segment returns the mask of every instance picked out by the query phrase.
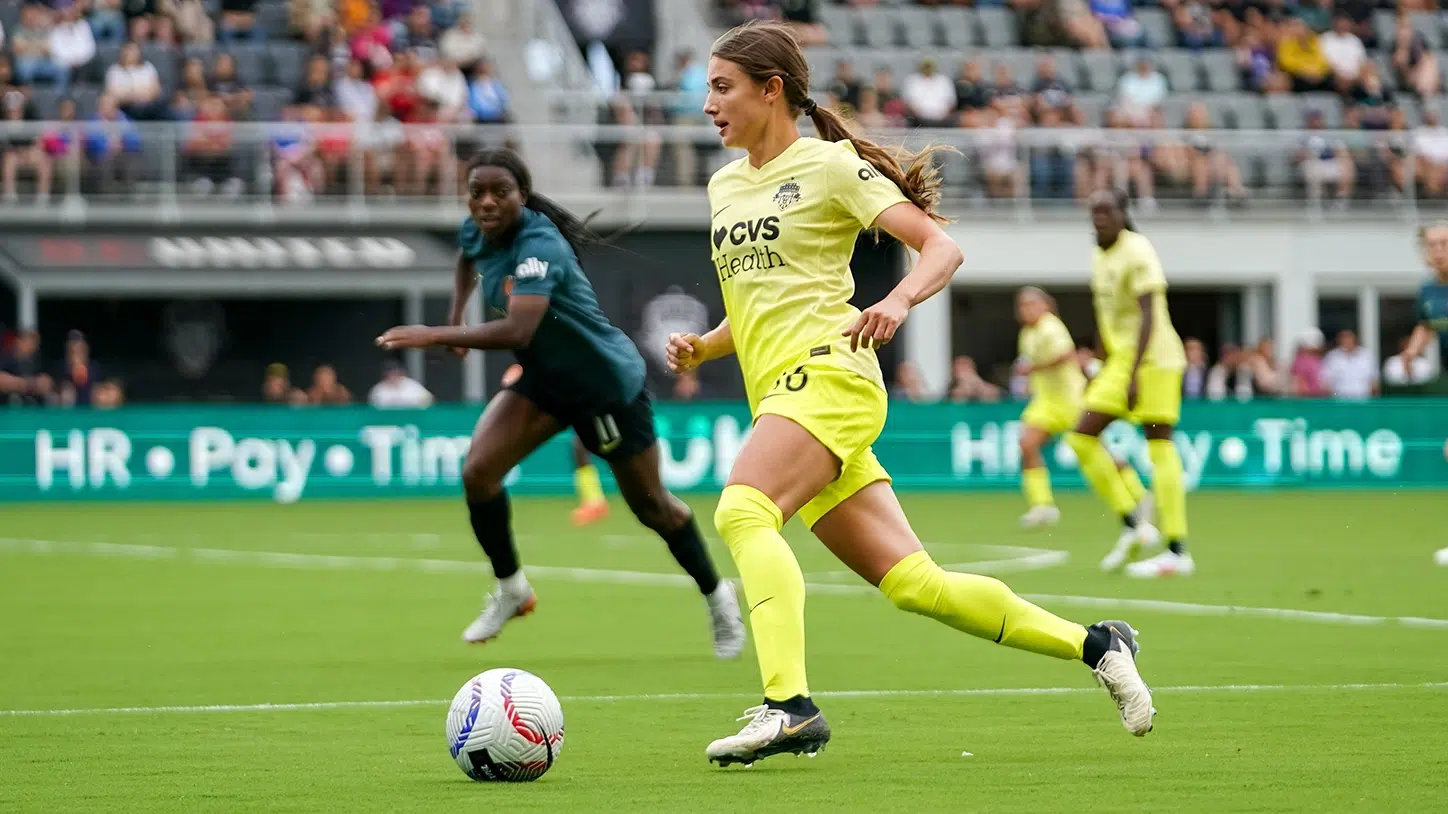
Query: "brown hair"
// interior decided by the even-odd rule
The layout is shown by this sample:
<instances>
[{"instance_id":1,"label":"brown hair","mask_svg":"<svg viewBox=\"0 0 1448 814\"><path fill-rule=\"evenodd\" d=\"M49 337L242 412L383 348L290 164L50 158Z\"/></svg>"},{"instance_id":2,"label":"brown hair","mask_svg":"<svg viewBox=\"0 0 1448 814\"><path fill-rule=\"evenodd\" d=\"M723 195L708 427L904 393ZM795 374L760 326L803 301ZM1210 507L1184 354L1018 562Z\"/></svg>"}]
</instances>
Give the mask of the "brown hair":
<instances>
[{"instance_id":1,"label":"brown hair","mask_svg":"<svg viewBox=\"0 0 1448 814\"><path fill-rule=\"evenodd\" d=\"M946 145L929 145L917 152L879 145L854 134L846 120L836 111L816 105L809 95L809 65L798 42L788 27L778 23L750 22L731 29L715 41L710 54L735 64L756 83L763 84L772 77L780 77L784 96L792 112L809 116L820 138L832 142L850 140L859 156L896 185L909 201L936 220L942 222L947 220L935 212L942 196L939 171L931 159L935 153L956 150Z\"/></svg>"},{"instance_id":2,"label":"brown hair","mask_svg":"<svg viewBox=\"0 0 1448 814\"><path fill-rule=\"evenodd\" d=\"M1038 299L1046 305L1049 312L1053 313L1057 313L1057 305L1054 297L1040 287L1028 285L1018 289L1017 296L1026 296Z\"/></svg>"}]
</instances>

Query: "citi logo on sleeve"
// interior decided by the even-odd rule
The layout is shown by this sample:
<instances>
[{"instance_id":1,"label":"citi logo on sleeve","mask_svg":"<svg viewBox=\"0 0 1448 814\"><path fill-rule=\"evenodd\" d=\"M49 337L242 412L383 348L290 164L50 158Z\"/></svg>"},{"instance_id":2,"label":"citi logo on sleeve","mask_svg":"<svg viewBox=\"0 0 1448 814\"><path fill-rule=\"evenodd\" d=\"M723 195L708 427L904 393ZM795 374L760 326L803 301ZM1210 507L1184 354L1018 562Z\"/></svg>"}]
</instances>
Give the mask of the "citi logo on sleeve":
<instances>
[{"instance_id":1,"label":"citi logo on sleeve","mask_svg":"<svg viewBox=\"0 0 1448 814\"><path fill-rule=\"evenodd\" d=\"M540 279L546 276L550 264L535 257L530 257L525 260L516 267L514 276L519 280Z\"/></svg>"}]
</instances>

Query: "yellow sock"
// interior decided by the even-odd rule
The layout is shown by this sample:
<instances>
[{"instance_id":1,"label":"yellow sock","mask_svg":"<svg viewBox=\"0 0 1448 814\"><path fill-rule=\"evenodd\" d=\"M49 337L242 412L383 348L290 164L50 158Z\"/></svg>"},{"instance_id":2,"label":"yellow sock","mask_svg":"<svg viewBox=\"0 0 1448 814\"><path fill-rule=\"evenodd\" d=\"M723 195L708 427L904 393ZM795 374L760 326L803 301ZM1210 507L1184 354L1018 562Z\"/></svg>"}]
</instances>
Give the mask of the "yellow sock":
<instances>
[{"instance_id":1,"label":"yellow sock","mask_svg":"<svg viewBox=\"0 0 1448 814\"><path fill-rule=\"evenodd\" d=\"M1029 506L1049 506L1054 505L1048 470L1044 467L1025 468L1021 474L1022 488Z\"/></svg>"},{"instance_id":2,"label":"yellow sock","mask_svg":"<svg viewBox=\"0 0 1448 814\"><path fill-rule=\"evenodd\" d=\"M574 473L574 481L576 494L581 505L588 505L604 501L605 499L598 469L591 463L577 467Z\"/></svg>"},{"instance_id":3,"label":"yellow sock","mask_svg":"<svg viewBox=\"0 0 1448 814\"><path fill-rule=\"evenodd\" d=\"M1187 532L1186 499L1183 467L1179 453L1172 440L1149 440L1148 449L1153 468L1153 486L1160 531L1168 541L1186 540Z\"/></svg>"},{"instance_id":4,"label":"yellow sock","mask_svg":"<svg viewBox=\"0 0 1448 814\"><path fill-rule=\"evenodd\" d=\"M908 556L892 567L881 582L880 589L899 608L935 619L974 636L1015 648L1062 659L1080 659L1087 631L1083 626L1060 618L1020 598L998 579L942 570L925 551L920 551Z\"/></svg>"},{"instance_id":5,"label":"yellow sock","mask_svg":"<svg viewBox=\"0 0 1448 814\"><path fill-rule=\"evenodd\" d=\"M723 489L715 514L716 528L729 547L750 607L750 624L767 699L779 701L808 694L805 661L804 615L805 593L804 579L794 554L780 532L784 521L780 510L767 496L752 487L735 484Z\"/></svg>"},{"instance_id":6,"label":"yellow sock","mask_svg":"<svg viewBox=\"0 0 1448 814\"><path fill-rule=\"evenodd\" d=\"M1080 471L1094 492L1105 501L1116 515L1126 515L1134 511L1136 503L1131 497L1113 458L1097 437L1071 432L1066 434L1066 442L1076 454Z\"/></svg>"},{"instance_id":7,"label":"yellow sock","mask_svg":"<svg viewBox=\"0 0 1448 814\"><path fill-rule=\"evenodd\" d=\"M1134 467L1129 464L1124 464L1117 469L1134 504L1139 504L1148 491L1142 482L1138 473Z\"/></svg>"}]
</instances>

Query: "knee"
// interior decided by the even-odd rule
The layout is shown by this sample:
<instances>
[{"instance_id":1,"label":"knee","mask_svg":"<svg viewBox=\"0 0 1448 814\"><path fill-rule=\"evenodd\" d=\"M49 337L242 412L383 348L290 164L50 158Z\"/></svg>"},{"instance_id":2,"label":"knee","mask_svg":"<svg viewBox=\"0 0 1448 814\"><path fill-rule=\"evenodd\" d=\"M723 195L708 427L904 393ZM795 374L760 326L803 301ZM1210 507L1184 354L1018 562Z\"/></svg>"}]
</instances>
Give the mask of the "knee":
<instances>
[{"instance_id":1,"label":"knee","mask_svg":"<svg viewBox=\"0 0 1448 814\"><path fill-rule=\"evenodd\" d=\"M782 512L767 496L752 487L732 483L723 490L714 514L714 524L717 531L732 547L738 539L750 529L761 528L771 528L776 531L783 527Z\"/></svg>"},{"instance_id":2,"label":"knee","mask_svg":"<svg viewBox=\"0 0 1448 814\"><path fill-rule=\"evenodd\" d=\"M894 606L901 610L927 616L931 616L937 605L944 581L943 569L928 556L917 555L914 559L903 561L888 573L879 587Z\"/></svg>"},{"instance_id":3,"label":"knee","mask_svg":"<svg viewBox=\"0 0 1448 814\"><path fill-rule=\"evenodd\" d=\"M640 523L656 533L665 534L675 531L688 521L690 515L688 509L681 502L665 492L658 495L652 494L630 500L629 505L631 511Z\"/></svg>"},{"instance_id":4,"label":"knee","mask_svg":"<svg viewBox=\"0 0 1448 814\"><path fill-rule=\"evenodd\" d=\"M465 461L462 473L462 482L467 500L475 501L492 499L503 491L502 476L494 471L485 459L470 456Z\"/></svg>"},{"instance_id":5,"label":"knee","mask_svg":"<svg viewBox=\"0 0 1448 814\"><path fill-rule=\"evenodd\" d=\"M1067 444L1079 457L1083 451L1088 450L1097 440L1095 436L1087 435L1073 430L1065 434L1065 440Z\"/></svg>"}]
</instances>

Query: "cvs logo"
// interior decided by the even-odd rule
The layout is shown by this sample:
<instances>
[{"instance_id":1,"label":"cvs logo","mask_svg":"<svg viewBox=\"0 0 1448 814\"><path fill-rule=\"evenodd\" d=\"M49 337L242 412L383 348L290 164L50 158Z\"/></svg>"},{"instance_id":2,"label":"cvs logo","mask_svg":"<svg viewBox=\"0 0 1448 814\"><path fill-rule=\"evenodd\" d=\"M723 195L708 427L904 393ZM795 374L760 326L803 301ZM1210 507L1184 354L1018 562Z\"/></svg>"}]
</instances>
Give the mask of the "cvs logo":
<instances>
[{"instance_id":1,"label":"cvs logo","mask_svg":"<svg viewBox=\"0 0 1448 814\"><path fill-rule=\"evenodd\" d=\"M773 215L753 220L736 222L731 226L717 228L712 235L716 250L721 248L726 239L734 246L738 246L747 241L752 242L762 239L767 240L775 240L780 236L779 218Z\"/></svg>"}]
</instances>

